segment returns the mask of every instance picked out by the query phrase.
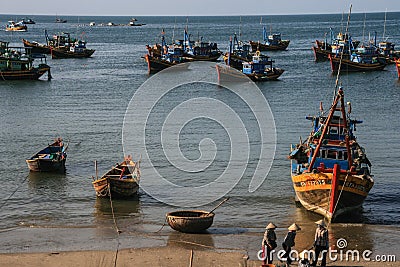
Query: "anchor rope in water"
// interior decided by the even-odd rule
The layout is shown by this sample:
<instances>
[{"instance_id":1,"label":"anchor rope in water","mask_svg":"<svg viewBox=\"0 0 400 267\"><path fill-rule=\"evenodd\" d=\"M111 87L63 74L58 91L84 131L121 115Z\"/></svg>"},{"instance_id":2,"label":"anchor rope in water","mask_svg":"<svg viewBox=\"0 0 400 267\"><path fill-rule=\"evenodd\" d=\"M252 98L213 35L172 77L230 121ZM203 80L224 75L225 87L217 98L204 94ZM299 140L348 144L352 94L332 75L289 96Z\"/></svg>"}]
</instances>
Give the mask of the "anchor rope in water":
<instances>
[{"instance_id":1,"label":"anchor rope in water","mask_svg":"<svg viewBox=\"0 0 400 267\"><path fill-rule=\"evenodd\" d=\"M17 192L20 187L20 185L24 184L27 179L29 176L28 174L24 179L18 186L11 194L6 200L5 198L5 201L0 205L0 209L2 209L8 201L9 200L13 197L13 195Z\"/></svg>"},{"instance_id":2,"label":"anchor rope in water","mask_svg":"<svg viewBox=\"0 0 400 267\"><path fill-rule=\"evenodd\" d=\"M111 211L112 213L113 221L117 234L117 246L115 254L114 263L114 267L118 266L117 265L117 260L119 251L120 241L119 237L121 232L118 227L116 222L113 205L111 192L110 188L111 186L109 182L108 183L108 190L110 202Z\"/></svg>"}]
</instances>

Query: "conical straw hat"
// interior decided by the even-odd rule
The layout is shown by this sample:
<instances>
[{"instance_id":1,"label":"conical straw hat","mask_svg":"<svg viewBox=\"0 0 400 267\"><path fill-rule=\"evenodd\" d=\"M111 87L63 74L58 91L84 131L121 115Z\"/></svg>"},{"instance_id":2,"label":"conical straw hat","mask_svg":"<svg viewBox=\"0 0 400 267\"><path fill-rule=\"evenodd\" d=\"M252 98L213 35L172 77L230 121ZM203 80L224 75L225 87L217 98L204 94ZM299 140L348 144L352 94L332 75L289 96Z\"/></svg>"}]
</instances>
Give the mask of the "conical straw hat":
<instances>
[{"instance_id":1,"label":"conical straw hat","mask_svg":"<svg viewBox=\"0 0 400 267\"><path fill-rule=\"evenodd\" d=\"M266 227L266 229L275 229L276 227L276 225L272 223L269 223Z\"/></svg>"},{"instance_id":2,"label":"conical straw hat","mask_svg":"<svg viewBox=\"0 0 400 267\"><path fill-rule=\"evenodd\" d=\"M297 231L302 229L295 223L292 224L292 225L288 227L288 230L293 231Z\"/></svg>"},{"instance_id":3,"label":"conical straw hat","mask_svg":"<svg viewBox=\"0 0 400 267\"><path fill-rule=\"evenodd\" d=\"M326 227L326 225L323 219L320 220L316 222L314 222L318 225L323 226L321 227Z\"/></svg>"}]
</instances>

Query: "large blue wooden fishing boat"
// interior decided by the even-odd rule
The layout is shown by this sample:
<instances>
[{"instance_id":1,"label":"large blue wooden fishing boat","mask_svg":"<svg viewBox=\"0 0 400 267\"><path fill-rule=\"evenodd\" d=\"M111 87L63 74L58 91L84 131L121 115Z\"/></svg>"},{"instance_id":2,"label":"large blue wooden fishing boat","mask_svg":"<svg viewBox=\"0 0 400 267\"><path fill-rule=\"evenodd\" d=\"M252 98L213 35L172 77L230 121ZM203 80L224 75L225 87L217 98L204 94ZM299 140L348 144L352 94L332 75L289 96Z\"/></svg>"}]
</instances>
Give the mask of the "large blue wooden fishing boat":
<instances>
[{"instance_id":1,"label":"large blue wooden fishing boat","mask_svg":"<svg viewBox=\"0 0 400 267\"><path fill-rule=\"evenodd\" d=\"M340 221L343 216L361 207L374 183L371 173L371 164L366 155L365 151L357 141L353 132L356 130L356 125L363 122L351 118L351 103L345 104L343 88L339 88L337 91L328 113L324 113L321 102L320 112L317 116L305 117L313 123L311 132L306 141L291 146L291 152L289 156L291 160L291 175L294 189L298 200L306 209L325 216L330 221Z\"/></svg>"}]
</instances>

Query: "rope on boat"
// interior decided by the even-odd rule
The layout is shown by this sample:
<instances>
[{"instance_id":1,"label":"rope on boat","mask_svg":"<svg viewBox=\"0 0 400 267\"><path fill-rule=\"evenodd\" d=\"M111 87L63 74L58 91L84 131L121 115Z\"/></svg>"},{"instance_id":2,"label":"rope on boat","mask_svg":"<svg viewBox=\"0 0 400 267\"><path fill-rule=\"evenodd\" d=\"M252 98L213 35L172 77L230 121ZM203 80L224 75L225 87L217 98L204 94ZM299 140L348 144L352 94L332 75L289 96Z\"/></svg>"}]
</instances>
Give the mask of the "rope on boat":
<instances>
[{"instance_id":1,"label":"rope on boat","mask_svg":"<svg viewBox=\"0 0 400 267\"><path fill-rule=\"evenodd\" d=\"M11 194L0 206L0 211L8 201L8 200L12 198L14 194L18 191L19 187L19 185ZM29 176L28 174L21 183L20 185L24 184L25 182Z\"/></svg>"},{"instance_id":2,"label":"rope on boat","mask_svg":"<svg viewBox=\"0 0 400 267\"><path fill-rule=\"evenodd\" d=\"M121 232L118 228L115 217L113 205L112 201L112 197L110 188L111 186L109 182L108 185L108 191L109 195L110 203L111 210L114 224L117 234L117 245L114 262L114 267L118 266L117 265L117 260L119 251L120 241L119 237Z\"/></svg>"},{"instance_id":3,"label":"rope on boat","mask_svg":"<svg viewBox=\"0 0 400 267\"><path fill-rule=\"evenodd\" d=\"M3 80L4 82L5 80L5 79L3 75L3 72L0 71L1 76Z\"/></svg>"},{"instance_id":4,"label":"rope on boat","mask_svg":"<svg viewBox=\"0 0 400 267\"><path fill-rule=\"evenodd\" d=\"M349 174L348 172L346 176L341 190L340 191L338 198L335 204L335 206L333 210L332 214L334 214L336 210L338 204L343 191L346 184L347 179L349 175ZM329 222L328 226L332 223L330 222Z\"/></svg>"},{"instance_id":5,"label":"rope on boat","mask_svg":"<svg viewBox=\"0 0 400 267\"><path fill-rule=\"evenodd\" d=\"M153 233L157 233L161 231L167 223L167 218L165 218L165 220L163 224L160 229Z\"/></svg>"}]
</instances>

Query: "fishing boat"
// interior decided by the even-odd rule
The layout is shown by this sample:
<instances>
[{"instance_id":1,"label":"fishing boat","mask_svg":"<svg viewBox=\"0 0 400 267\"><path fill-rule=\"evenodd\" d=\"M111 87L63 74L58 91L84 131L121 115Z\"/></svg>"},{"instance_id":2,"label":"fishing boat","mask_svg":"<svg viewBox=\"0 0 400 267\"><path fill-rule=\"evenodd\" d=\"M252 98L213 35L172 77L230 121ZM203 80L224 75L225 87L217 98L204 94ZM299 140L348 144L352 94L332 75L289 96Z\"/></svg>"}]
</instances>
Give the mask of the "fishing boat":
<instances>
[{"instance_id":1,"label":"fishing boat","mask_svg":"<svg viewBox=\"0 0 400 267\"><path fill-rule=\"evenodd\" d=\"M185 210L179 211L170 212L166 214L166 220L169 226L173 229L180 232L187 233L199 233L203 232L207 229L212 225L215 214L214 213L201 210Z\"/></svg>"},{"instance_id":2,"label":"fishing boat","mask_svg":"<svg viewBox=\"0 0 400 267\"><path fill-rule=\"evenodd\" d=\"M65 164L67 156L66 151L68 147L68 143L65 147L62 138L57 138L54 143L51 144L46 147L38 152L30 158L26 160L26 162L30 171L39 172L65 172L66 168L65 169Z\"/></svg>"},{"instance_id":3,"label":"fishing boat","mask_svg":"<svg viewBox=\"0 0 400 267\"><path fill-rule=\"evenodd\" d=\"M273 66L275 61L271 60L269 56L261 54L261 52L257 51L254 53L249 53L249 48L244 45L240 46L239 42L237 40L236 36L234 36L233 42L231 38L228 52L224 58L225 64L233 67L240 70L253 81L267 81L276 80L283 74L284 70ZM218 64L217 67L218 77L221 77L220 70L221 72L221 68ZM233 73L232 71L227 73Z\"/></svg>"},{"instance_id":4,"label":"fishing boat","mask_svg":"<svg viewBox=\"0 0 400 267\"><path fill-rule=\"evenodd\" d=\"M282 40L281 35L281 33L276 33L268 35L265 26L263 28L263 42L250 41L251 46L253 51L258 51L256 50L263 51L286 50L290 42L290 40Z\"/></svg>"},{"instance_id":5,"label":"fishing boat","mask_svg":"<svg viewBox=\"0 0 400 267\"><path fill-rule=\"evenodd\" d=\"M56 16L55 23L66 23L67 21L67 20L57 17Z\"/></svg>"},{"instance_id":6,"label":"fishing boat","mask_svg":"<svg viewBox=\"0 0 400 267\"><path fill-rule=\"evenodd\" d=\"M356 72L373 71L382 70L386 67L387 63L386 59L379 55L375 46L370 45L368 46L363 46L359 47L347 58L342 58L342 56L329 54L328 57L330 61L331 68L333 73L338 73L339 67L345 72Z\"/></svg>"},{"instance_id":7,"label":"fishing boat","mask_svg":"<svg viewBox=\"0 0 400 267\"><path fill-rule=\"evenodd\" d=\"M50 68L47 64L45 56L40 54L32 54L29 50L22 47L10 47L8 42L4 42L0 41L0 81L15 80L37 80L43 75L47 72L49 81L51 79ZM40 60L40 64L35 63Z\"/></svg>"},{"instance_id":8,"label":"fishing boat","mask_svg":"<svg viewBox=\"0 0 400 267\"><path fill-rule=\"evenodd\" d=\"M395 48L395 44L391 42L386 40L386 41L379 42L378 46L378 50L380 55L386 58L387 63L395 63L395 60L399 58L400 58L400 51L396 50Z\"/></svg>"},{"instance_id":9,"label":"fishing boat","mask_svg":"<svg viewBox=\"0 0 400 267\"><path fill-rule=\"evenodd\" d=\"M400 78L400 59L396 59L395 62L398 76L399 80Z\"/></svg>"},{"instance_id":10,"label":"fishing boat","mask_svg":"<svg viewBox=\"0 0 400 267\"><path fill-rule=\"evenodd\" d=\"M27 26L22 23L22 21L18 22L12 21L8 21L8 23L5 30L7 31L11 31L26 32L27 30Z\"/></svg>"},{"instance_id":11,"label":"fishing boat","mask_svg":"<svg viewBox=\"0 0 400 267\"><path fill-rule=\"evenodd\" d=\"M140 26L147 25L142 23L137 23L137 19L136 18L132 18L129 22L130 23L127 25L131 26Z\"/></svg>"},{"instance_id":12,"label":"fishing boat","mask_svg":"<svg viewBox=\"0 0 400 267\"><path fill-rule=\"evenodd\" d=\"M134 162L129 155L122 163L118 163L114 166L102 176L99 178L96 177L92 183L95 190L97 197L126 198L132 197L136 195L139 188L140 174L140 161ZM97 162L96 164L96 174L97 172Z\"/></svg>"},{"instance_id":13,"label":"fishing boat","mask_svg":"<svg viewBox=\"0 0 400 267\"><path fill-rule=\"evenodd\" d=\"M34 41L29 41L25 39L21 39L25 47L30 48L32 53L35 54L51 54L51 52L52 48L57 47L62 47L66 49L66 47L69 47L71 43L74 43L78 41L77 39L73 38L71 38L70 33L66 32L63 32L55 34L50 38L48 35L47 30L45 30L45 37L46 43L44 44Z\"/></svg>"},{"instance_id":14,"label":"fishing boat","mask_svg":"<svg viewBox=\"0 0 400 267\"><path fill-rule=\"evenodd\" d=\"M358 46L360 42L352 39L348 34L344 34L339 32L336 38L333 38L334 33L331 29L331 40L329 43L326 37L324 41L318 40L315 41L315 45L312 48L314 56L316 62L329 60L328 55L339 55L343 50L343 57L348 58L350 53L355 50Z\"/></svg>"},{"instance_id":15,"label":"fishing boat","mask_svg":"<svg viewBox=\"0 0 400 267\"><path fill-rule=\"evenodd\" d=\"M291 175L294 189L298 200L306 209L325 216L330 221L339 221L341 216L360 208L372 187L374 183L371 173L371 164L366 155L365 149L360 146L353 133L356 129L356 125L363 122L350 118L351 110L351 102L345 103L343 89L339 87L327 116L325 115L321 102L319 115L305 117L313 123L312 131L306 141L291 146L291 152L289 156L291 160Z\"/></svg>"},{"instance_id":16,"label":"fishing boat","mask_svg":"<svg viewBox=\"0 0 400 267\"><path fill-rule=\"evenodd\" d=\"M182 48L184 57L194 61L217 61L222 54L218 47L217 43L206 42L202 41L203 37L199 37L197 41L192 41L190 38L191 35L188 34L188 27L186 26L184 30L184 40L177 40L174 45L175 47Z\"/></svg>"},{"instance_id":17,"label":"fishing boat","mask_svg":"<svg viewBox=\"0 0 400 267\"><path fill-rule=\"evenodd\" d=\"M167 46L163 40L162 42L162 47L164 47L160 53L157 46L151 47L147 45L146 47L148 52L144 57L147 63L148 67L148 73L153 74L158 72L162 70L177 64L191 61L183 56L183 51L181 48L175 47L172 45Z\"/></svg>"},{"instance_id":18,"label":"fishing boat","mask_svg":"<svg viewBox=\"0 0 400 267\"><path fill-rule=\"evenodd\" d=\"M243 62L247 62L252 60L252 55L255 53L252 53L250 48L251 48L250 44L242 43L244 42L239 41L236 34L234 34L233 39L233 41L231 37L230 39L229 46L229 51L224 54L223 59L226 65L230 66L238 70L242 70L243 66Z\"/></svg>"},{"instance_id":19,"label":"fishing boat","mask_svg":"<svg viewBox=\"0 0 400 267\"><path fill-rule=\"evenodd\" d=\"M36 24L36 22L30 18L26 17L27 18L24 18L20 21L24 24Z\"/></svg>"},{"instance_id":20,"label":"fishing boat","mask_svg":"<svg viewBox=\"0 0 400 267\"><path fill-rule=\"evenodd\" d=\"M62 46L51 47L51 51L50 52L52 59L73 58L87 58L91 57L95 50L86 48L86 41L80 40L77 41L73 43L69 43L68 45Z\"/></svg>"}]
</instances>

